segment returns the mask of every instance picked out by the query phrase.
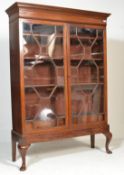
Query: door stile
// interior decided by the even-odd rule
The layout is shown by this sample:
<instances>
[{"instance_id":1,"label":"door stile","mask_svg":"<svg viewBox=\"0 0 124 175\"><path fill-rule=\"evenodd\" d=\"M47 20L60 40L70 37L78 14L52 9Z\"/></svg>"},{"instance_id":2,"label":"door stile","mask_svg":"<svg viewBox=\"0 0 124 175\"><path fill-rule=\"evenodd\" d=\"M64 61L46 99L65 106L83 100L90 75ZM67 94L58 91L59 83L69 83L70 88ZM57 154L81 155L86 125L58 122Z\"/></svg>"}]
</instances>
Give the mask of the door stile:
<instances>
[{"instance_id":1,"label":"door stile","mask_svg":"<svg viewBox=\"0 0 124 175\"><path fill-rule=\"evenodd\" d=\"M69 124L68 122L69 125L68 125L70 129L72 126L72 117L71 110L72 112L71 97L71 73L70 58L70 25L68 24L66 24L66 43L67 57L67 81L68 95L68 120Z\"/></svg>"},{"instance_id":2,"label":"door stile","mask_svg":"<svg viewBox=\"0 0 124 175\"><path fill-rule=\"evenodd\" d=\"M107 35L106 37L107 33L106 35L106 29L104 29L103 41L104 49L103 47L104 53L104 112L105 114L104 118L105 122L108 122L108 107L107 100L108 102L107 95L107 43L106 39Z\"/></svg>"},{"instance_id":3,"label":"door stile","mask_svg":"<svg viewBox=\"0 0 124 175\"><path fill-rule=\"evenodd\" d=\"M65 103L66 115L65 113L66 117L66 126L68 129L69 126L69 122L70 124L69 119L70 121L69 112L69 102L68 87L68 47L67 49L68 42L67 44L68 40L68 29L67 24L64 24L64 44L63 42L64 46L64 75L65 83L64 81L65 91Z\"/></svg>"}]
</instances>

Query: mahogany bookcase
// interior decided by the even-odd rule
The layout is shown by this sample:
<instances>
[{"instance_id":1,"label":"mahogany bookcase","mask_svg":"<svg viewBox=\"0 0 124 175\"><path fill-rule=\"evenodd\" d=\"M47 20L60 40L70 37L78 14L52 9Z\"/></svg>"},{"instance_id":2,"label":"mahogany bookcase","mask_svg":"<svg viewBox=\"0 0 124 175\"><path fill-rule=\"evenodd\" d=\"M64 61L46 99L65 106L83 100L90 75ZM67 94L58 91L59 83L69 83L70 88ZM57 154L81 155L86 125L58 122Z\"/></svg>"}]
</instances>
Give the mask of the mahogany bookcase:
<instances>
[{"instance_id":1,"label":"mahogany bookcase","mask_svg":"<svg viewBox=\"0 0 124 175\"><path fill-rule=\"evenodd\" d=\"M25 170L26 166L25 159L27 151L32 142L40 142L64 138L87 135L90 135L91 141L91 148L95 148L95 134L103 133L106 137L106 152L110 154L109 145L112 135L109 129L107 113L107 71L106 36L106 23L107 17L111 14L72 9L25 3L16 3L9 7L6 11L9 16L10 46L10 57L11 79L12 109L12 119L13 123L12 134L12 158L14 162L16 159L16 143L18 143L18 148L23 161L20 170Z\"/></svg>"}]
</instances>

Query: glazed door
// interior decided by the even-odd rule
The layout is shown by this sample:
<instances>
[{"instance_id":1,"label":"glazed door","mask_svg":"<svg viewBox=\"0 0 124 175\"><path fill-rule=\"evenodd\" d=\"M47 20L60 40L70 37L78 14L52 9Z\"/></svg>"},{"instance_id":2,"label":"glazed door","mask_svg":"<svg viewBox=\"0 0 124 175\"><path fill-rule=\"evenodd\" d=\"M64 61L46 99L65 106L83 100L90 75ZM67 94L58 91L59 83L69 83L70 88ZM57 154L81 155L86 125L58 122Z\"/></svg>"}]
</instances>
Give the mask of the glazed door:
<instances>
[{"instance_id":1,"label":"glazed door","mask_svg":"<svg viewBox=\"0 0 124 175\"><path fill-rule=\"evenodd\" d=\"M67 87L66 78L67 77L65 69L66 69L66 60L65 58L66 54L64 49L65 39L64 34L65 36L65 30L63 24L42 23L34 22L23 22L23 41L24 73L24 77L25 99L25 121L27 126L34 130L39 129L58 128L67 126L67 112L66 105L67 101L66 96L67 90L66 85Z\"/></svg>"},{"instance_id":2,"label":"glazed door","mask_svg":"<svg viewBox=\"0 0 124 175\"><path fill-rule=\"evenodd\" d=\"M103 41L103 30L101 29L96 29L88 27L87 28L73 25L70 25L70 31L69 29L70 37L70 47L69 51L70 65L70 73L71 81L70 79L71 88L70 92L71 96L71 107L72 125L76 125L77 126L81 124L91 123L101 121L105 120L104 119L104 58L103 60L104 55L103 50L104 52Z\"/></svg>"}]
</instances>

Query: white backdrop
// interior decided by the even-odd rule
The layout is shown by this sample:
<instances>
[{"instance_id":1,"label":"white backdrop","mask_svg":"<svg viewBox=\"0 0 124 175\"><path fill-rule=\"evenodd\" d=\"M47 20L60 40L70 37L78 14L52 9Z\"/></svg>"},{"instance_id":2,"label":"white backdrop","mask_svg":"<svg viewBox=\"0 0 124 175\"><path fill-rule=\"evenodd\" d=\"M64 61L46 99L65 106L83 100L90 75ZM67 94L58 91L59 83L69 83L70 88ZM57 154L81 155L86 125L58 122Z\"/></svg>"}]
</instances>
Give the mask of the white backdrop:
<instances>
[{"instance_id":1,"label":"white backdrop","mask_svg":"<svg viewBox=\"0 0 124 175\"><path fill-rule=\"evenodd\" d=\"M93 1L89 0L50 0L23 0L23 2L27 2L59 6L74 8L86 10L91 10L95 11L108 12L112 14L108 20L108 31L107 33L108 37L107 42L108 40L108 48L107 52L108 58L108 107L109 121L114 138L124 138L124 55L123 57L124 51L124 1L122 0L94 0ZM1 60L0 67L0 141L10 141L10 133L12 125L11 118L11 103L10 84L9 51L9 34L8 17L5 11L11 4L15 2L14 0L7 0L1 2L0 13L0 55L0 62Z\"/></svg>"}]
</instances>

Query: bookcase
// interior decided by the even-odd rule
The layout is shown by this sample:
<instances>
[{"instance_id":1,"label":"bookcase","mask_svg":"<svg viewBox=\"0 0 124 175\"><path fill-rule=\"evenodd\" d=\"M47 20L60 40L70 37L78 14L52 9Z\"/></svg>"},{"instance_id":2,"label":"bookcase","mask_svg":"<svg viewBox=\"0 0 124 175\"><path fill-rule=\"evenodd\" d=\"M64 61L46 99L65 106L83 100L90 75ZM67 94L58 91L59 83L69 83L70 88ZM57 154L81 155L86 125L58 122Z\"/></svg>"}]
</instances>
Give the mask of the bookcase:
<instances>
[{"instance_id":1,"label":"bookcase","mask_svg":"<svg viewBox=\"0 0 124 175\"><path fill-rule=\"evenodd\" d=\"M27 150L32 143L85 135L90 135L91 141L91 148L95 148L95 134L104 134L106 138L105 148L107 153L111 153L109 146L112 135L109 129L107 111L107 61L106 38L106 23L107 17L111 14L72 9L33 4L23 3L18 2L9 7L6 11L9 16L10 48L11 89L12 99L12 120L13 124L12 133L12 160L16 161L16 144L18 144L18 148L22 159L22 165L20 170L26 170L26 161L25 161Z\"/></svg>"}]
</instances>

